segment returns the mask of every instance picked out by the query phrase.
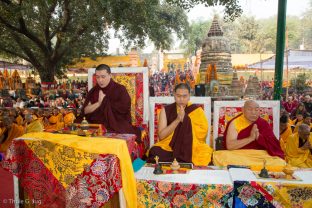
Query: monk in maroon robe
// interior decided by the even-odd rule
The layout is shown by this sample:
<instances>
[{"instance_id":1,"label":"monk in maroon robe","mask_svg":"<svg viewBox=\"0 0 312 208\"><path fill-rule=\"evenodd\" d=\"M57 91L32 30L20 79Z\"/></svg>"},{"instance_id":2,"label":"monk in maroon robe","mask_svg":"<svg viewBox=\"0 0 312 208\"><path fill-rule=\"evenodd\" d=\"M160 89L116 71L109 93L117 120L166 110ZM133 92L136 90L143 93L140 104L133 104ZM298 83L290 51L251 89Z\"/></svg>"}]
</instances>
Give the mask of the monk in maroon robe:
<instances>
[{"instance_id":1,"label":"monk in maroon robe","mask_svg":"<svg viewBox=\"0 0 312 208\"><path fill-rule=\"evenodd\" d=\"M158 136L159 140L149 151L147 161L151 163L155 162L155 157L158 156L160 162L171 162L175 159L180 162L187 162L199 166L206 166L210 163L213 150L206 143L206 138L208 131L208 122L203 110L201 107L190 103L190 88L186 83L182 83L175 85L174 94L175 103L163 107L160 112L158 126Z\"/></svg>"},{"instance_id":2,"label":"monk in maroon robe","mask_svg":"<svg viewBox=\"0 0 312 208\"><path fill-rule=\"evenodd\" d=\"M110 67L104 64L101 64L96 68L95 73L97 85L90 90L87 95L83 108L83 114L90 123L103 124L109 132L118 133L122 133L135 134L137 137L137 141L141 141L141 132L138 127L132 126L131 121L131 116L130 112L131 108L131 102L130 97L125 87L115 82L111 78L111 72Z\"/></svg>"},{"instance_id":3,"label":"monk in maroon robe","mask_svg":"<svg viewBox=\"0 0 312 208\"><path fill-rule=\"evenodd\" d=\"M243 109L243 113L232 119L227 125L224 135L224 147L229 150L242 149L247 149L266 150L270 156L277 156L284 159L284 154L280 146L279 142L268 123L263 119L259 117L260 113L259 106L255 101L250 100L245 102Z\"/></svg>"}]
</instances>

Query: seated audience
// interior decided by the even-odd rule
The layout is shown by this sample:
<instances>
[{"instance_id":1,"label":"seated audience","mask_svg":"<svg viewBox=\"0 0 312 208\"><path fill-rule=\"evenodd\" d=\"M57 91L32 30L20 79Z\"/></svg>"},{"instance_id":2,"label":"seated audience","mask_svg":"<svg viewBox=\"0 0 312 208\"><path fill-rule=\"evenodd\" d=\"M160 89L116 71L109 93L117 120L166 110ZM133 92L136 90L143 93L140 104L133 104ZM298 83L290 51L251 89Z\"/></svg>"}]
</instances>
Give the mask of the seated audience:
<instances>
[{"instance_id":1,"label":"seated audience","mask_svg":"<svg viewBox=\"0 0 312 208\"><path fill-rule=\"evenodd\" d=\"M296 120L295 118L292 122L293 133L296 133L298 131L298 127L303 123L303 115L302 113L298 113L296 116Z\"/></svg>"},{"instance_id":2,"label":"seated audience","mask_svg":"<svg viewBox=\"0 0 312 208\"><path fill-rule=\"evenodd\" d=\"M288 137L286 145L286 159L289 164L296 167L305 168L312 168L312 135L310 132L310 126L309 126L305 124L301 124L298 129L298 132L293 134Z\"/></svg>"},{"instance_id":3,"label":"seated audience","mask_svg":"<svg viewBox=\"0 0 312 208\"><path fill-rule=\"evenodd\" d=\"M23 135L25 133L25 129L24 126L18 125L15 123L13 123L13 118L8 116L2 116L0 120L1 125L0 142L0 152L5 153L7 149L8 149L12 142L12 140Z\"/></svg>"}]
</instances>

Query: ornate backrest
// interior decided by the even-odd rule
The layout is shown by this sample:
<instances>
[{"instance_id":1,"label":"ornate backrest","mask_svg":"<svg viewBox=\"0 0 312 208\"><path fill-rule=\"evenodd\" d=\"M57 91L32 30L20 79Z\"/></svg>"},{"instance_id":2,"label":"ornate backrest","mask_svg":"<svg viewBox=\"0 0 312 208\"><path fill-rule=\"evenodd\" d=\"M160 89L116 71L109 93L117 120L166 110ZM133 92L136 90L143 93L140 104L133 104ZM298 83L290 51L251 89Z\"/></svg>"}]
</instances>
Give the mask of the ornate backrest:
<instances>
[{"instance_id":1,"label":"ornate backrest","mask_svg":"<svg viewBox=\"0 0 312 208\"><path fill-rule=\"evenodd\" d=\"M224 134L225 129L228 122L237 115L241 113L245 101L214 101L213 132L213 137L214 149L218 149L219 145L221 145ZM267 120L270 125L273 129L275 136L279 139L279 129L280 101L255 101L259 104L261 113L259 114L263 119Z\"/></svg>"},{"instance_id":2,"label":"ornate backrest","mask_svg":"<svg viewBox=\"0 0 312 208\"><path fill-rule=\"evenodd\" d=\"M148 67L121 67L119 68L111 68L112 78L115 81L125 86L131 98L131 111L132 123L135 125L140 126L148 123ZM90 90L96 84L95 75L94 77L95 69L91 67L88 71L88 89Z\"/></svg>"},{"instance_id":3,"label":"ornate backrest","mask_svg":"<svg viewBox=\"0 0 312 208\"><path fill-rule=\"evenodd\" d=\"M163 106L167 104L170 104L174 102L174 97L170 96L171 97L151 97L149 101L150 120L149 121L149 130L150 146L151 146L158 141L157 131L158 129L158 124L159 114L162 107ZM199 104L203 108L208 121L208 126L209 124L208 131L206 142L207 144L211 145L210 139L211 125L211 98L209 97L191 97L190 100L193 104Z\"/></svg>"}]
</instances>

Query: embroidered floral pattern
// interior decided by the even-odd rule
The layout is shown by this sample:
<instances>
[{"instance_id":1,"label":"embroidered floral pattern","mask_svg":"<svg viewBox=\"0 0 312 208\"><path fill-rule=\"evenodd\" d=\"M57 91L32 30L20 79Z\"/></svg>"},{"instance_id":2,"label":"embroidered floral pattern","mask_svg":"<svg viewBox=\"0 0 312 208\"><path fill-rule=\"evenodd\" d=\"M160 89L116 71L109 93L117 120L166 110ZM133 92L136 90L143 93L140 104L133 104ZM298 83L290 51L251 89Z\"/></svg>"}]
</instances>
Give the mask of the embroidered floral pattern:
<instances>
[{"instance_id":1,"label":"embroidered floral pattern","mask_svg":"<svg viewBox=\"0 0 312 208\"><path fill-rule=\"evenodd\" d=\"M38 141L35 144L28 141L28 145L24 140L14 140L8 151L8 156L2 163L3 168L8 170L19 177L19 181L25 192L27 193L30 200L40 201L40 205L35 207L102 207L113 195L119 191L122 186L121 176L119 162L118 158L114 155L107 154L103 155L93 154L79 151L71 148L56 144L52 147L47 141L42 142ZM39 153L40 157L35 153L47 152L46 156ZM61 163L53 166L53 162ZM55 152L51 152L47 149L53 149ZM78 159L81 162L78 164ZM76 168L81 167L82 169Z\"/></svg>"},{"instance_id":2,"label":"embroidered floral pattern","mask_svg":"<svg viewBox=\"0 0 312 208\"><path fill-rule=\"evenodd\" d=\"M247 207L278 207L276 208L285 207L310 207L312 203L312 185L304 184L290 184L286 183L264 182L253 182L234 181L234 196L238 197Z\"/></svg>"},{"instance_id":3,"label":"embroidered floral pattern","mask_svg":"<svg viewBox=\"0 0 312 208\"><path fill-rule=\"evenodd\" d=\"M221 201L223 197L232 191L233 187L232 185L214 185L192 184L185 184L156 181L137 180L138 207L199 207L223 207L227 203L227 199L223 199L223 201Z\"/></svg>"}]
</instances>

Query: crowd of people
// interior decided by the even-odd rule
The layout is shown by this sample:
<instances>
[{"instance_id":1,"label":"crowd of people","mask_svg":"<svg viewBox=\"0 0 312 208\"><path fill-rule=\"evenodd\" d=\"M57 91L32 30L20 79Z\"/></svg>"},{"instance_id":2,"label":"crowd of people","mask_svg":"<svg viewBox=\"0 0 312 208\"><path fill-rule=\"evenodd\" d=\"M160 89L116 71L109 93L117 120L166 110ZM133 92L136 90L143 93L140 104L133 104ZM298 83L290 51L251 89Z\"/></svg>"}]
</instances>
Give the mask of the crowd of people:
<instances>
[{"instance_id":1,"label":"crowd of people","mask_svg":"<svg viewBox=\"0 0 312 208\"><path fill-rule=\"evenodd\" d=\"M149 77L149 82L150 96L168 96L173 95L174 86L180 83L186 83L190 85L192 91L194 89L195 83L195 78L193 74L192 70L189 69L181 70L180 69L176 70L171 69L169 72L156 72Z\"/></svg>"}]
</instances>

